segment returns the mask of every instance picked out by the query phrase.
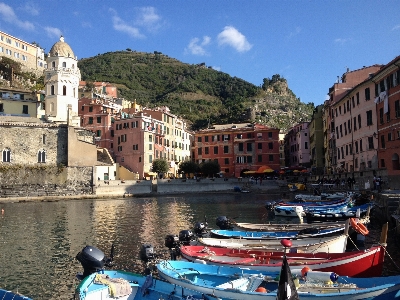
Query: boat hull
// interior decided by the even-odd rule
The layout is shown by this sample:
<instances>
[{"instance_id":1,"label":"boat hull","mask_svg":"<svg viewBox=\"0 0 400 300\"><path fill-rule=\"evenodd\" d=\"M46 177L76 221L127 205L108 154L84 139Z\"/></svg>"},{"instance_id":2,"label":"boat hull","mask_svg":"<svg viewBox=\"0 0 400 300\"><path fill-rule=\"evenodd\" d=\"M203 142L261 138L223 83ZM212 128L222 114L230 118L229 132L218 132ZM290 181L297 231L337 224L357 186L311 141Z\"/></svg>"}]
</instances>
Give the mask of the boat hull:
<instances>
[{"instance_id":1,"label":"boat hull","mask_svg":"<svg viewBox=\"0 0 400 300\"><path fill-rule=\"evenodd\" d=\"M342 276L361 277L374 277L381 276L383 267L384 255L384 249L380 246L376 246L364 251L358 251L343 253L287 253L288 262L292 270L300 270L307 266L314 271L334 272ZM197 261L201 260L208 264L224 266L234 266L267 272L279 272L281 268L283 256L283 252L271 252L256 250L244 250L226 249L214 247L190 246L181 246L181 254L183 258L189 261Z\"/></svg>"}]
</instances>

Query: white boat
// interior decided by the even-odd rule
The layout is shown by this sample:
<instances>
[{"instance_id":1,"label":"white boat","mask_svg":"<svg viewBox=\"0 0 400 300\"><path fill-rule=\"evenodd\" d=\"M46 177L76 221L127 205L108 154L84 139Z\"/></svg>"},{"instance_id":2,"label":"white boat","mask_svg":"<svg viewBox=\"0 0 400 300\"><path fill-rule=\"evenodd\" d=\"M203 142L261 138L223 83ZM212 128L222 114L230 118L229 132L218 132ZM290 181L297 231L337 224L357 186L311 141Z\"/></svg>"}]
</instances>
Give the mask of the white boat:
<instances>
[{"instance_id":1,"label":"white boat","mask_svg":"<svg viewBox=\"0 0 400 300\"><path fill-rule=\"evenodd\" d=\"M311 238L303 239L291 239L292 243L292 246L289 251L292 252L318 252L341 253L345 252L347 244L348 235L344 234L338 236L332 237ZM199 238L194 244L207 246L242 249L255 249L275 251L283 251L284 249L279 240L256 240L234 239Z\"/></svg>"}]
</instances>

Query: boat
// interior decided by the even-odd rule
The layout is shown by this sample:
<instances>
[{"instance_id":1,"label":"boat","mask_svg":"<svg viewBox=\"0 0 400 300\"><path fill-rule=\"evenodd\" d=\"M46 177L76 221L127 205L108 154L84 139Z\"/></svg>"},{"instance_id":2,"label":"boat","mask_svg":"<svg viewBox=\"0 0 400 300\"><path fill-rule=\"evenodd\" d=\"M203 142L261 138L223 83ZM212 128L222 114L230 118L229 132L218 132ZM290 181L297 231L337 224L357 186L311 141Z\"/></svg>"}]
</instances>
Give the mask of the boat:
<instances>
[{"instance_id":1,"label":"boat","mask_svg":"<svg viewBox=\"0 0 400 300\"><path fill-rule=\"evenodd\" d=\"M301 218L305 216L305 214L304 210L302 206L276 206L273 208L275 216L294 217L296 217Z\"/></svg>"},{"instance_id":2,"label":"boat","mask_svg":"<svg viewBox=\"0 0 400 300\"><path fill-rule=\"evenodd\" d=\"M274 213L276 216L299 217L299 218L306 215L306 212L317 212L321 211L325 212L332 211L347 211L352 205L352 201L344 201L346 202L332 204L322 205L310 205L304 206L300 203L292 206L288 205L276 205L274 208Z\"/></svg>"},{"instance_id":3,"label":"boat","mask_svg":"<svg viewBox=\"0 0 400 300\"><path fill-rule=\"evenodd\" d=\"M354 218L358 216L362 217L369 216L369 210L373 207L374 203L368 203L357 206L354 206L345 211L338 210L322 211L308 211L304 213L308 223L316 222L333 221L342 221L350 218Z\"/></svg>"},{"instance_id":4,"label":"boat","mask_svg":"<svg viewBox=\"0 0 400 300\"><path fill-rule=\"evenodd\" d=\"M340 234L344 232L345 226L344 224L335 227L319 229L314 227L299 230L287 231L245 231L223 230L219 230L215 229L210 231L211 237L222 238L230 238L253 239L257 240L272 239L281 239L300 238L315 237L330 236Z\"/></svg>"},{"instance_id":5,"label":"boat","mask_svg":"<svg viewBox=\"0 0 400 300\"><path fill-rule=\"evenodd\" d=\"M266 272L251 270L248 268L217 266L183 261L161 261L157 266L159 275L166 280L174 284L206 294L212 294L218 297L231 299L244 300L277 300L279 277L279 272ZM297 271L292 271L292 275L296 276L297 288L296 292L301 300L309 300L313 299L326 300L352 300L369 299L367 300L399 299L400 295L400 276L377 277L363 278L356 278L344 276L339 276L332 272L320 272L308 269ZM281 298L284 299L293 299L291 298Z\"/></svg>"},{"instance_id":6,"label":"boat","mask_svg":"<svg viewBox=\"0 0 400 300\"><path fill-rule=\"evenodd\" d=\"M19 292L14 292L3 289L0 289L0 299L5 300L32 300L32 299L28 297L18 293Z\"/></svg>"},{"instance_id":7,"label":"boat","mask_svg":"<svg viewBox=\"0 0 400 300\"><path fill-rule=\"evenodd\" d=\"M286 253L288 262L292 270L308 267L315 271L334 272L342 276L363 277L372 277L381 276L384 262L385 250L382 246L378 245L365 250L340 253L327 253L323 252L303 253ZM284 252L280 251L251 250L239 249L230 249L218 247L198 246L181 246L181 254L183 258L189 261L203 262L209 264L223 266L236 266L266 272L279 272L281 268Z\"/></svg>"},{"instance_id":8,"label":"boat","mask_svg":"<svg viewBox=\"0 0 400 300\"><path fill-rule=\"evenodd\" d=\"M338 253L347 251L346 250L348 236L345 234L332 237L311 238L303 239L290 239L292 242L291 252L334 252ZM268 251L283 251L284 249L279 240L257 240L235 239L200 238L198 238L194 245L199 245L217 247L240 249L256 249Z\"/></svg>"},{"instance_id":9,"label":"boat","mask_svg":"<svg viewBox=\"0 0 400 300\"><path fill-rule=\"evenodd\" d=\"M207 295L172 284L155 278L150 274L146 276L120 270L105 270L104 267L106 265L104 253L100 250L91 246L86 246L76 257L81 263L84 269L84 275L77 277L81 280L75 291L74 300L81 300L115 299L122 300L148 300L171 299L183 300L192 299L205 299L203 300L220 299L211 295ZM29 298L19 298L23 300ZM9 298L13 300L18 298Z\"/></svg>"}]
</instances>

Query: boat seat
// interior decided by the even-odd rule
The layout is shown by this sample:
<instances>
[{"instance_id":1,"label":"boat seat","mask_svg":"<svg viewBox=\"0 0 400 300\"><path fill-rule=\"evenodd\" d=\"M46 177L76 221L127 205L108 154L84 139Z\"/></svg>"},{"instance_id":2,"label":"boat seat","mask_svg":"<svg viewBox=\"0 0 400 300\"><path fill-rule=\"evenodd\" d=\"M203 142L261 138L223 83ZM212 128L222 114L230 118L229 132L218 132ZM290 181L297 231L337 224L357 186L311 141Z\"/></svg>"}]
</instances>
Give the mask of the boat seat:
<instances>
[{"instance_id":1,"label":"boat seat","mask_svg":"<svg viewBox=\"0 0 400 300\"><path fill-rule=\"evenodd\" d=\"M235 289L239 290L246 291L249 281L249 279L247 278L242 277L237 279L215 286L217 287L215 288L230 289Z\"/></svg>"}]
</instances>

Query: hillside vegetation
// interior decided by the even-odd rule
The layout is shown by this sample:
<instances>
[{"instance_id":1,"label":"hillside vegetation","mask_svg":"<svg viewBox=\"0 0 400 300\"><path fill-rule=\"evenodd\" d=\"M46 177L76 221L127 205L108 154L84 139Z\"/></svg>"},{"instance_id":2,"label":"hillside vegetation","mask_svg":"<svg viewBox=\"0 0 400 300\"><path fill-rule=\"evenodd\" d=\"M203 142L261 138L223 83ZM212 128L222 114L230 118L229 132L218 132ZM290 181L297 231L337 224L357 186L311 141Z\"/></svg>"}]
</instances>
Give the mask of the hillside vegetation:
<instances>
[{"instance_id":1,"label":"hillside vegetation","mask_svg":"<svg viewBox=\"0 0 400 300\"><path fill-rule=\"evenodd\" d=\"M247 122L260 122L284 130L301 121L309 120L314 108L313 103L305 104L300 101L287 86L286 80L278 75L263 79L263 84L259 87L244 80L210 68L203 63L194 65L182 63L159 52L147 53L128 51L111 52L80 60L78 64L82 75L82 80L89 81L101 81L113 83L118 87L119 96L132 101L136 99L137 103L147 107L153 107L165 105L169 107L173 113L182 117L189 121L193 130L204 128L208 125Z\"/></svg>"}]
</instances>

